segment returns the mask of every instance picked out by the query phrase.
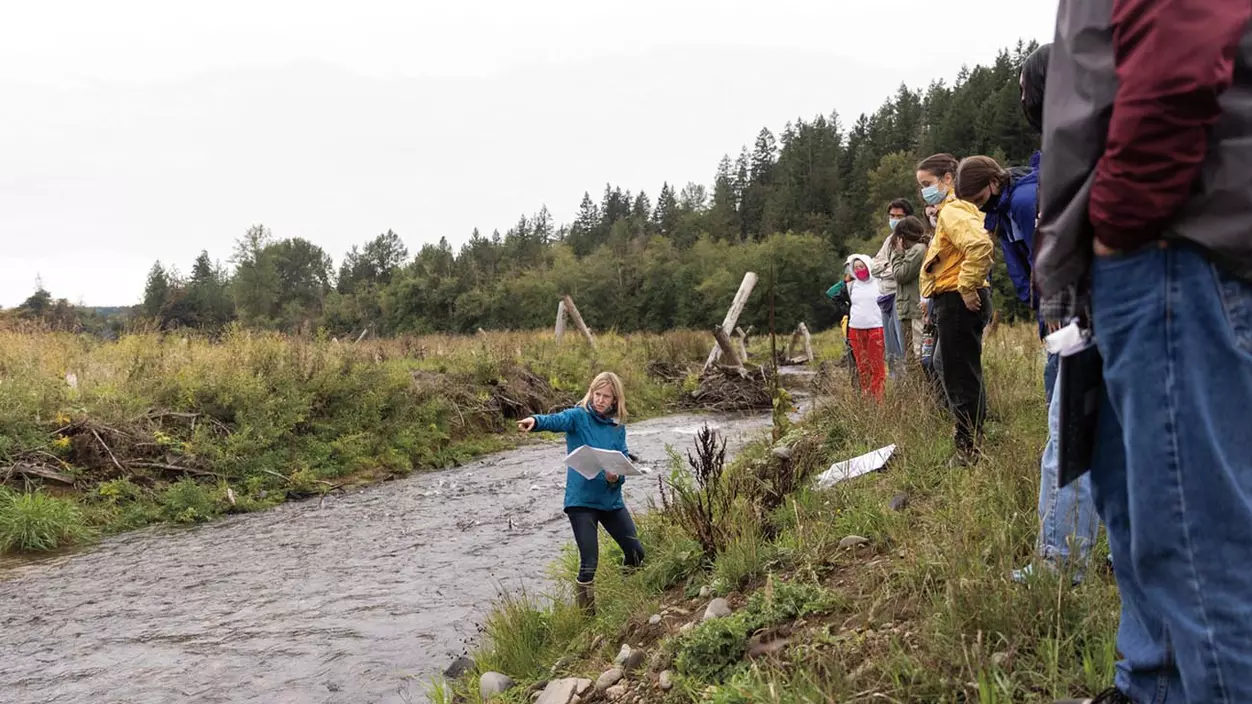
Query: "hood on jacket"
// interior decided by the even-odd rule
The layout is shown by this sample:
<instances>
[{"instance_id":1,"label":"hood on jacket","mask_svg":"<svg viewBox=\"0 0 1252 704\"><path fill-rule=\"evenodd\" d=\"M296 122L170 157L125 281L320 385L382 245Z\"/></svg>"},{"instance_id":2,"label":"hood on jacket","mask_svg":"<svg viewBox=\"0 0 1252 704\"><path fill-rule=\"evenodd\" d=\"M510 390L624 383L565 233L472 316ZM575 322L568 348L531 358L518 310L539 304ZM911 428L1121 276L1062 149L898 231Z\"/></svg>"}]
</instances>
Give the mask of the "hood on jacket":
<instances>
[{"instance_id":1,"label":"hood on jacket","mask_svg":"<svg viewBox=\"0 0 1252 704\"><path fill-rule=\"evenodd\" d=\"M854 269L853 265L855 261L859 261L865 265L869 272L870 277L869 280L875 280L876 278L873 273L873 261L871 257L861 254L853 254L846 259L846 269L848 273L853 275L855 281L860 279L855 279Z\"/></svg>"}]
</instances>

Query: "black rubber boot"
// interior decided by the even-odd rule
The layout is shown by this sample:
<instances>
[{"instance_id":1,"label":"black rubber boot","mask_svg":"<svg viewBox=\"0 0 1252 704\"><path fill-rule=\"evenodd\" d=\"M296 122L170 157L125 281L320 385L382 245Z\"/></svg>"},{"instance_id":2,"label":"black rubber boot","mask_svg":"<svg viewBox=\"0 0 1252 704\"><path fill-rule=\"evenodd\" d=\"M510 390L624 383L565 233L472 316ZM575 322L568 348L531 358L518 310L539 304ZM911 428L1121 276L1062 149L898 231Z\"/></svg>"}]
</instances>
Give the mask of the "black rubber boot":
<instances>
[{"instance_id":1,"label":"black rubber boot","mask_svg":"<svg viewBox=\"0 0 1252 704\"><path fill-rule=\"evenodd\" d=\"M576 585L575 598L577 606L585 612L589 616L595 616L595 610L594 583L576 581Z\"/></svg>"}]
</instances>

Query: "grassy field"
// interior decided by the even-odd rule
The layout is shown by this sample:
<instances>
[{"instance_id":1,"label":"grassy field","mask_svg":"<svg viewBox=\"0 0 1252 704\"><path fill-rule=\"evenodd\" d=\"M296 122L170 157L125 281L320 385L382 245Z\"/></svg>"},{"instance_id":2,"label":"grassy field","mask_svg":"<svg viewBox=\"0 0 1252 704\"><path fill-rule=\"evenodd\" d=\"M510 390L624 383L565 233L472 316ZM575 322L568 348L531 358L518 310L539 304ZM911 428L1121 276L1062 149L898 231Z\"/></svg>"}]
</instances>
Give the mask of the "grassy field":
<instances>
[{"instance_id":1,"label":"grassy field","mask_svg":"<svg viewBox=\"0 0 1252 704\"><path fill-rule=\"evenodd\" d=\"M633 414L644 417L662 412L682 395L688 365L708 353L707 334L677 332L664 335L597 336L597 352L573 335L558 346L550 334L484 334L472 337L421 337L359 342L299 338L235 330L219 340L136 334L113 344L75 335L14 331L0 333L0 552L51 550L98 536L163 521L194 523L226 513L259 510L281 502L456 463L517 441L510 420L570 403L580 397L594 371L623 370Z\"/></svg>"},{"instance_id":2,"label":"grassy field","mask_svg":"<svg viewBox=\"0 0 1252 704\"><path fill-rule=\"evenodd\" d=\"M479 702L478 675L489 670L505 673L519 684L497 701L528 704L535 688L560 675L597 679L625 643L649 651L648 663L630 676L623 701L660 702L1050 702L1055 696L1100 690L1112 681L1119 602L1111 574L1097 568L1075 589L1066 576L1041 575L1028 586L1013 584L1008 573L1029 561L1035 536L1038 462L1046 434L1041 351L1032 328L1001 328L986 341L985 360L992 410L984 462L972 468L950 469L951 424L919 383L892 387L885 405L876 406L852 394L842 373L828 374L830 398L796 428L776 427L773 442L756 444L725 465L706 462L690 473L678 457L666 502L639 517L648 562L637 573L622 574L617 546L603 540L596 618L586 618L569 603L576 558L570 550L553 567L555 594L510 597L498 604L485 623L473 671L457 681L433 684L432 700ZM899 448L888 469L819 491L811 487L810 477L833 463L893 443ZM727 597L733 616L700 623L705 607L715 596ZM827 353L838 349L838 339L827 334L818 341ZM666 670L673 689L661 691L657 675ZM789 446L792 460L784 463L772 450ZM1107 547L1097 547L1097 563L1102 563Z\"/></svg>"}]
</instances>

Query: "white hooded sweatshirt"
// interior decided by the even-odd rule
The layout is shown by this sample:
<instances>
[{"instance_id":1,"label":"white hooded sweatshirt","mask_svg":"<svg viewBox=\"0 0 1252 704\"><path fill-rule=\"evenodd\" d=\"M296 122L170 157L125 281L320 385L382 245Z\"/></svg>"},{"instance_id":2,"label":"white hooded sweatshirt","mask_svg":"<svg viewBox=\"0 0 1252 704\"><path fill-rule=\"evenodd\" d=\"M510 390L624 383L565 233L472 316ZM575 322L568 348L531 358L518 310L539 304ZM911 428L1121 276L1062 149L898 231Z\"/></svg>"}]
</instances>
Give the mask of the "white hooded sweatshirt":
<instances>
[{"instance_id":1,"label":"white hooded sweatshirt","mask_svg":"<svg viewBox=\"0 0 1252 704\"><path fill-rule=\"evenodd\" d=\"M851 304L848 327L852 329L871 329L883 327L883 315L876 299L882 295L878 280L873 274L873 260L866 255L854 254L847 259L847 271L853 274L853 279L848 285ZM868 280L862 281L855 277L853 263L858 260L865 265L870 273Z\"/></svg>"}]
</instances>

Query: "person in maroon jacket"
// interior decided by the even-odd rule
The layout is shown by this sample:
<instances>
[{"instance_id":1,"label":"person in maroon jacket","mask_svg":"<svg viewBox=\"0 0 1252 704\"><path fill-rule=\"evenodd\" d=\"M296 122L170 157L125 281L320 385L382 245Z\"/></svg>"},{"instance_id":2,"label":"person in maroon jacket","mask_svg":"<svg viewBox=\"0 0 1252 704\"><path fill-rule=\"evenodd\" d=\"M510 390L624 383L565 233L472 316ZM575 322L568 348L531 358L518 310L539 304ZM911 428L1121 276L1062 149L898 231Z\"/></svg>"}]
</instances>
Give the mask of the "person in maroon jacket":
<instances>
[{"instance_id":1,"label":"person in maroon jacket","mask_svg":"<svg viewBox=\"0 0 1252 704\"><path fill-rule=\"evenodd\" d=\"M1061 0L1045 95L1040 228L1036 236L1035 280L1045 318L1062 323L1076 315L1089 321L1102 361L1104 389L1090 478L1093 498L1107 529L1122 605L1115 687L1088 701L1228 704L1252 702L1252 420L1252 190L1252 3L1247 0Z\"/></svg>"}]
</instances>

